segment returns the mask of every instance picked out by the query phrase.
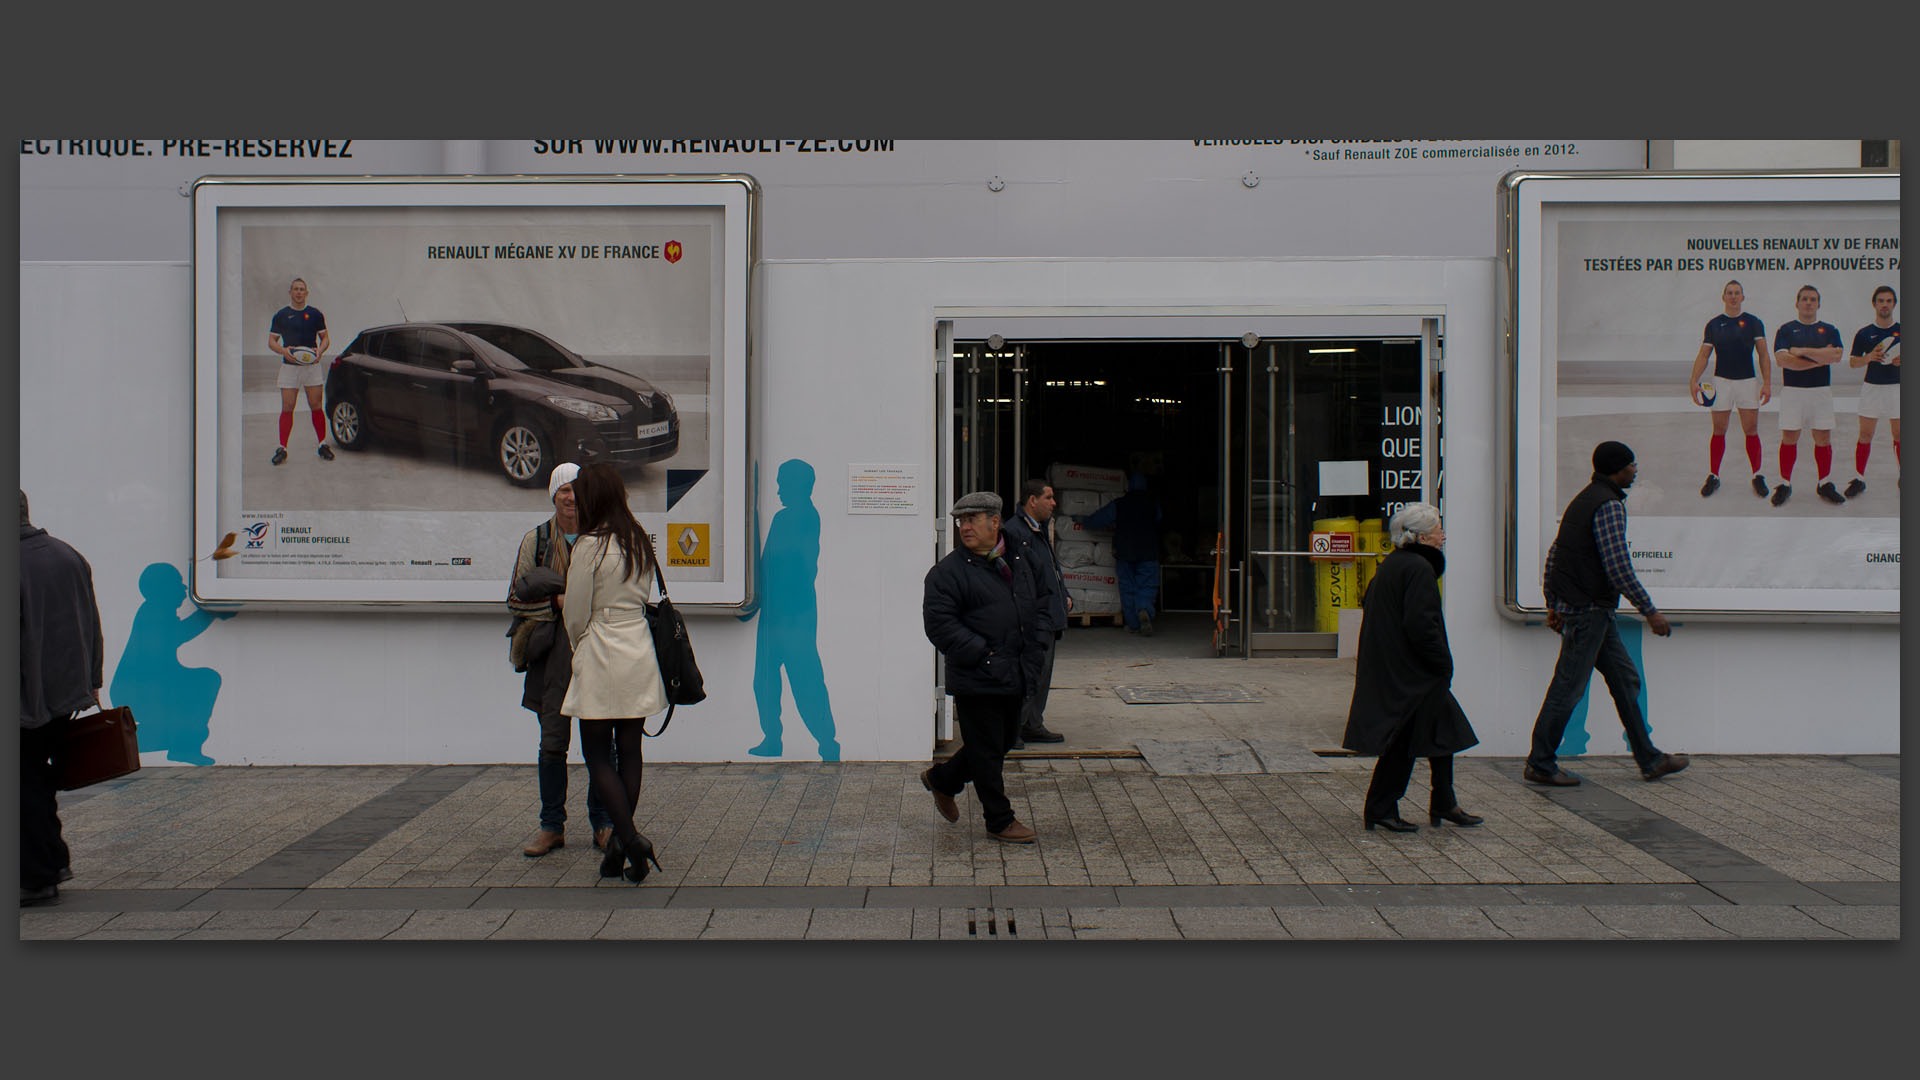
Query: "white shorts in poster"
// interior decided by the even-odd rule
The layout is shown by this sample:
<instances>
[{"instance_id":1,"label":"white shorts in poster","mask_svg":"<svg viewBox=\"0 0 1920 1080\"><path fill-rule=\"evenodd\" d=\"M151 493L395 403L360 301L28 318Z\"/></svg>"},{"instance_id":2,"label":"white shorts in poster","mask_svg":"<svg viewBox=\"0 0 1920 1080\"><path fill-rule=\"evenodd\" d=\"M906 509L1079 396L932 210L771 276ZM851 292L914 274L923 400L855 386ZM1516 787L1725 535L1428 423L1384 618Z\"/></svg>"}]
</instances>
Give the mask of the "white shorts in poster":
<instances>
[{"instance_id":1,"label":"white shorts in poster","mask_svg":"<svg viewBox=\"0 0 1920 1080\"><path fill-rule=\"evenodd\" d=\"M1822 177L1643 175L1631 177L1522 176L1509 183L1510 227L1515 229L1512 287L1515 360L1512 555L1507 570L1509 604L1524 611L1541 609L1540 567L1566 504L1592 479L1591 455L1597 443L1616 439L1632 447L1639 469L1626 501L1635 568L1663 610L1686 613L1892 614L1899 610L1897 463L1871 461L1864 495L1838 507L1816 498L1792 498L1777 507L1747 484L1749 435L1760 445L1759 475L1778 484L1782 426L1848 423L1862 390L1860 373L1841 362L1832 368L1833 385L1801 415L1774 356L1748 347L1744 354L1770 366L1772 401L1753 410L1731 395L1714 349L1703 377L1720 395L1710 410L1693 401L1690 375L1715 318L1757 317L1771 346L1777 328L1798 318L1795 298L1806 284L1819 292L1816 320L1838 327L1844 341L1873 319L1872 292L1898 279L1898 177L1853 174ZM1814 448L1802 438L1793 479L1811 489ZM1729 337L1731 352L1756 337L1750 322ZM1741 482L1705 484L1718 452L1718 472ZM1738 281L1740 308L1729 312L1729 283Z\"/></svg>"},{"instance_id":2,"label":"white shorts in poster","mask_svg":"<svg viewBox=\"0 0 1920 1080\"><path fill-rule=\"evenodd\" d=\"M1864 383L1862 387L1859 400L1858 415L1863 418L1900 420L1900 385L1896 384Z\"/></svg>"},{"instance_id":3,"label":"white shorts in poster","mask_svg":"<svg viewBox=\"0 0 1920 1080\"><path fill-rule=\"evenodd\" d=\"M1834 425L1834 403L1832 387L1808 387L1782 386L1774 395L1780 429L1784 432L1799 431L1805 429L1831 431Z\"/></svg>"},{"instance_id":4,"label":"white shorts in poster","mask_svg":"<svg viewBox=\"0 0 1920 1080\"><path fill-rule=\"evenodd\" d=\"M196 569L195 595L212 601L493 602L502 596L518 539L552 510L546 481L557 463L607 463L619 471L641 524L657 532L673 521L703 521L711 530L710 559L673 573L676 601L727 606L744 601L745 328L751 180L703 183L452 181L203 185L195 189L198 402L207 417L196 442L196 531L246 535L237 557ZM280 358L269 349L269 332L300 302L323 314L330 343L315 371L323 388L327 456L315 454L307 401L297 400L287 461L272 464L285 418Z\"/></svg>"},{"instance_id":5,"label":"white shorts in poster","mask_svg":"<svg viewBox=\"0 0 1920 1080\"><path fill-rule=\"evenodd\" d=\"M1712 411L1723 412L1739 409L1757 409L1760 405L1760 381L1757 377L1740 379L1710 378L1702 381L1714 389L1714 398L1710 407Z\"/></svg>"},{"instance_id":6,"label":"white shorts in poster","mask_svg":"<svg viewBox=\"0 0 1920 1080\"><path fill-rule=\"evenodd\" d=\"M282 362L269 354L269 357L277 368L276 385L278 389L299 389L309 387L321 387L324 383L326 368L319 363L309 364L291 364Z\"/></svg>"}]
</instances>

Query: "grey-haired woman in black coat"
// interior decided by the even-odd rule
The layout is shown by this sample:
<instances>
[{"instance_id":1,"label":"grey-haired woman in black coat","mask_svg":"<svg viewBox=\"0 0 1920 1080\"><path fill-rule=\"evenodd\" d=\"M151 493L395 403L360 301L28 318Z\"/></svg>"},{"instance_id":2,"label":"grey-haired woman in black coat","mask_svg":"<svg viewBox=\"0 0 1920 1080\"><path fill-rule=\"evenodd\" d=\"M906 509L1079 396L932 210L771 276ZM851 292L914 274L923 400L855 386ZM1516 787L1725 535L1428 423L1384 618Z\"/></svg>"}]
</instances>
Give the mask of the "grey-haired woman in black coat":
<instances>
[{"instance_id":1,"label":"grey-haired woman in black coat","mask_svg":"<svg viewBox=\"0 0 1920 1080\"><path fill-rule=\"evenodd\" d=\"M1401 818L1397 803L1406 791L1416 757L1428 757L1432 773L1430 823L1476 826L1484 819L1461 810L1454 796L1452 755L1479 742L1470 723L1449 689L1454 668L1444 623L1438 580L1444 569L1444 529L1437 509L1423 502L1404 505L1389 521L1389 538L1395 549L1380 564L1368 587L1358 647L1355 686L1343 746L1358 753L1379 755L1362 816L1366 828L1414 833L1418 827Z\"/></svg>"}]
</instances>

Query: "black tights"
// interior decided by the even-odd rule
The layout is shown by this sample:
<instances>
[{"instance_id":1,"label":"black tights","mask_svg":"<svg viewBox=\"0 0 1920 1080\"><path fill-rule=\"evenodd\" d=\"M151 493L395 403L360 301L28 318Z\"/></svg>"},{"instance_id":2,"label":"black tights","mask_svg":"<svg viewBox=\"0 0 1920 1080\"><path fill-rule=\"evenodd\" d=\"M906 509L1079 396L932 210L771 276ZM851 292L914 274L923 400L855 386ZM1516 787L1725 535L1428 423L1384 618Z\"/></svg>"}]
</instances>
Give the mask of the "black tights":
<instances>
[{"instance_id":1,"label":"black tights","mask_svg":"<svg viewBox=\"0 0 1920 1080\"><path fill-rule=\"evenodd\" d=\"M643 718L609 719L583 719L579 720L582 753L588 767L591 784L611 819L616 836L625 847L639 835L634 820L643 779ZM617 770L612 761L616 739L619 763Z\"/></svg>"}]
</instances>

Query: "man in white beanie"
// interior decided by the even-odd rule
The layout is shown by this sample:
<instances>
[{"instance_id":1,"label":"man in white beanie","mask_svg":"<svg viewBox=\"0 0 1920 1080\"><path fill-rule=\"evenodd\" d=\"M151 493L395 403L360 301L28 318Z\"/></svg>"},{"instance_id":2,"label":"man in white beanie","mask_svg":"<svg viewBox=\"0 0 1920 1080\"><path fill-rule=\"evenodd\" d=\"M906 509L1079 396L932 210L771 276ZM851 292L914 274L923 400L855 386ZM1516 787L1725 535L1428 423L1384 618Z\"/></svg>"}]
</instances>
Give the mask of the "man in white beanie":
<instances>
[{"instance_id":1,"label":"man in white beanie","mask_svg":"<svg viewBox=\"0 0 1920 1080\"><path fill-rule=\"evenodd\" d=\"M541 806L538 831L522 850L526 857L537 857L564 846L567 784L567 758L573 721L560 710L571 676L571 648L559 622L570 552L580 529L572 484L580 469L576 463L563 463L553 469L548 487L554 515L523 536L518 548L507 604L514 617L509 655L517 671L527 672L522 705L538 714L541 733L536 767ZM588 785L587 810L596 848L605 849L613 824L592 787Z\"/></svg>"}]
</instances>

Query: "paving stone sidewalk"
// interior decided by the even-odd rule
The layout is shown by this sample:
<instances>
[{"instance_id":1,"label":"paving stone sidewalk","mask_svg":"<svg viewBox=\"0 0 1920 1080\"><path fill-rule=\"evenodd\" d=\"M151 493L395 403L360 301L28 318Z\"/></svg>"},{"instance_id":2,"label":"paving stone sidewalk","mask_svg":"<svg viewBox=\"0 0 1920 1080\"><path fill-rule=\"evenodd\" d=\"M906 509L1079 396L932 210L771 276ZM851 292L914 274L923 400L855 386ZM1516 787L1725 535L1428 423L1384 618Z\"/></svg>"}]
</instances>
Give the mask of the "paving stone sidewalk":
<instances>
[{"instance_id":1,"label":"paving stone sidewalk","mask_svg":"<svg viewBox=\"0 0 1920 1080\"><path fill-rule=\"evenodd\" d=\"M638 825L657 845L663 867L642 885L600 878L584 820L585 769L571 774L569 846L536 860L519 853L538 815L532 766L215 767L149 770L61 798L74 872L59 905L21 910L20 938L339 939L1050 939L1519 938L1899 938L1899 757L1711 756L1658 783L1643 783L1627 758L1589 758L1575 765L1587 784L1551 790L1520 783L1518 759L1461 757L1455 784L1463 805L1488 819L1480 829L1428 828L1421 769L1402 809L1423 827L1412 836L1363 831L1359 817L1372 759L1324 758L1325 771L1158 775L1140 758L1033 758L1009 762L1008 785L1018 816L1041 833L1035 846L1005 846L987 836L970 796L957 825L936 816L913 763L649 765Z\"/></svg>"}]
</instances>

